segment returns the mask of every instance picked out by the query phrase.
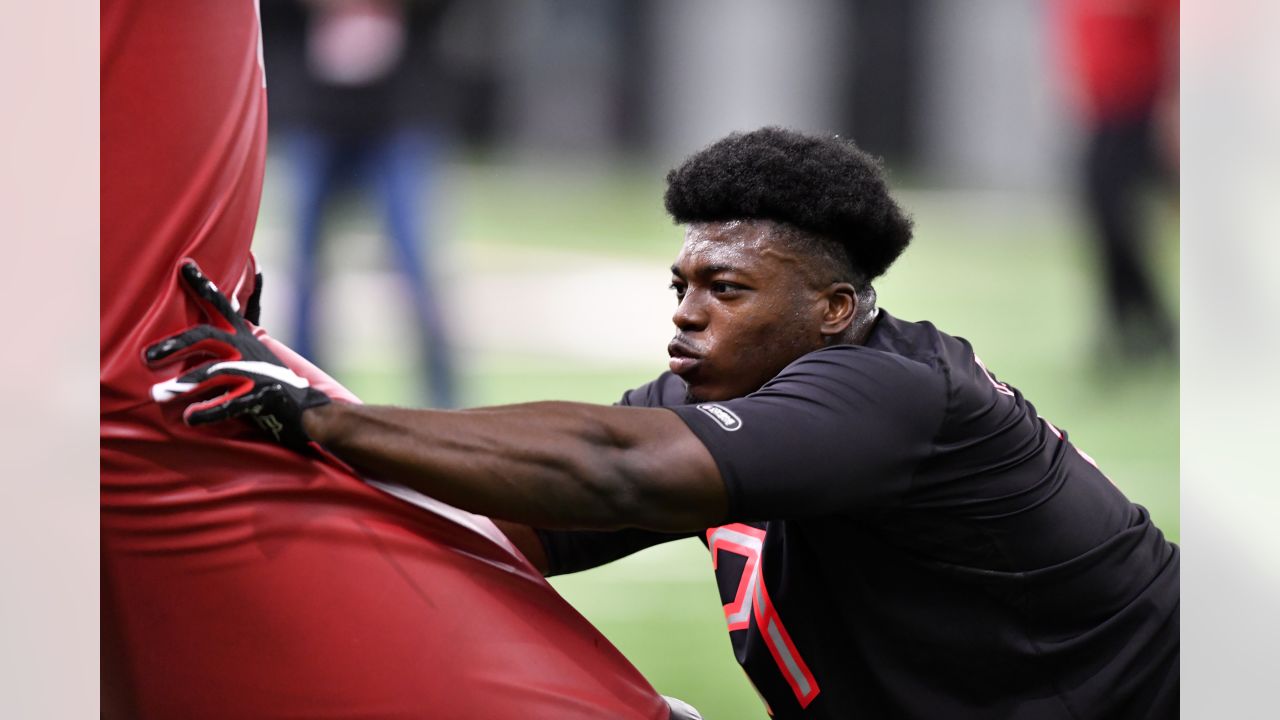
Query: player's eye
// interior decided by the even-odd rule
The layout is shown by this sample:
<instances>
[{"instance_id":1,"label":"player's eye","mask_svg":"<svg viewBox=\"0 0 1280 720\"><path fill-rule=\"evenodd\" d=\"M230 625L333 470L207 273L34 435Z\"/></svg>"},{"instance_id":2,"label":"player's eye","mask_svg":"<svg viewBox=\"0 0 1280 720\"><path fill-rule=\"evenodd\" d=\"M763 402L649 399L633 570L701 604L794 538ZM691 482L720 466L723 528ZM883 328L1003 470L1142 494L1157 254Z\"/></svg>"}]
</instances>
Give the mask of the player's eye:
<instances>
[{"instance_id":1,"label":"player's eye","mask_svg":"<svg viewBox=\"0 0 1280 720\"><path fill-rule=\"evenodd\" d=\"M711 283L710 288L713 293L718 294L726 294L740 289L740 286L732 283L721 281L718 281Z\"/></svg>"},{"instance_id":2,"label":"player's eye","mask_svg":"<svg viewBox=\"0 0 1280 720\"><path fill-rule=\"evenodd\" d=\"M674 291L678 301L683 300L685 292L685 288L684 284L673 281L668 288Z\"/></svg>"}]
</instances>

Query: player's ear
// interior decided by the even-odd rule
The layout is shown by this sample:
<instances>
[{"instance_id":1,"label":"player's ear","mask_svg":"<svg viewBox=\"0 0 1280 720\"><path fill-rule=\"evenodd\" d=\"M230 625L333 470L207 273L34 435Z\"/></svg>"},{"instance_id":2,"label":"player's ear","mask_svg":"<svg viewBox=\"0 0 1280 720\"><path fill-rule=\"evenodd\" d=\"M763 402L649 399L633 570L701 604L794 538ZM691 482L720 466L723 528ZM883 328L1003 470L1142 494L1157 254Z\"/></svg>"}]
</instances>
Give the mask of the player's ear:
<instances>
[{"instance_id":1,"label":"player's ear","mask_svg":"<svg viewBox=\"0 0 1280 720\"><path fill-rule=\"evenodd\" d=\"M837 336L846 332L851 326L856 315L857 307L857 293L852 284L845 282L833 282L822 293L824 306L820 331L824 336Z\"/></svg>"}]
</instances>

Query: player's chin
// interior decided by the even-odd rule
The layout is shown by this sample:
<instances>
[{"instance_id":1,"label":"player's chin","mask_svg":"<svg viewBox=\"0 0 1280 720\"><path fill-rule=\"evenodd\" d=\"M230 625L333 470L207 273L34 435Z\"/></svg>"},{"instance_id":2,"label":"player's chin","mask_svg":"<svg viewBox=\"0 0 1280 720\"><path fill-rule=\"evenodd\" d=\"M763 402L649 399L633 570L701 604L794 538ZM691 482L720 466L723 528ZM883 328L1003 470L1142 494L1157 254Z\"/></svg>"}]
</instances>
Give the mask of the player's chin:
<instances>
[{"instance_id":1,"label":"player's chin","mask_svg":"<svg viewBox=\"0 0 1280 720\"><path fill-rule=\"evenodd\" d=\"M708 401L703 392L703 385L695 379L686 377L682 377L686 385L685 401L689 404L694 404Z\"/></svg>"},{"instance_id":2,"label":"player's chin","mask_svg":"<svg viewBox=\"0 0 1280 720\"><path fill-rule=\"evenodd\" d=\"M692 379L694 380L686 380L687 388L686 396L690 403L716 402L731 399L736 396L724 388L706 380Z\"/></svg>"},{"instance_id":3,"label":"player's chin","mask_svg":"<svg viewBox=\"0 0 1280 720\"><path fill-rule=\"evenodd\" d=\"M721 402L745 397L756 391L767 381L767 377L757 378L755 374L744 372L713 372L718 369L704 365L699 367L697 372L684 377L688 389L686 395L691 403Z\"/></svg>"},{"instance_id":4,"label":"player's chin","mask_svg":"<svg viewBox=\"0 0 1280 720\"><path fill-rule=\"evenodd\" d=\"M740 397L748 393L743 391L741 379L735 379L734 373L726 373L705 357L689 371L681 376L687 387L686 396L689 403L719 402Z\"/></svg>"}]
</instances>

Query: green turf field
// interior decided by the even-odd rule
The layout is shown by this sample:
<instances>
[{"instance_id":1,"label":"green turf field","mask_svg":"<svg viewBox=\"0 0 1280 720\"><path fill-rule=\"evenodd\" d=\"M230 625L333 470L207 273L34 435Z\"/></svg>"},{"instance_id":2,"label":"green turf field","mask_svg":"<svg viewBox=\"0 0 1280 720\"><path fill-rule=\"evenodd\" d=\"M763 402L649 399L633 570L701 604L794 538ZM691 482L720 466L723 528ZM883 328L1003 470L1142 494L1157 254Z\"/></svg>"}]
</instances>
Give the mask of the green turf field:
<instances>
[{"instance_id":1,"label":"green turf field","mask_svg":"<svg viewBox=\"0 0 1280 720\"><path fill-rule=\"evenodd\" d=\"M1089 258L1070 207L1049 197L1017 198L905 190L900 199L916 219L916 241L878 286L881 305L902 319L929 319L947 332L969 339L993 373L1024 392L1043 416L1068 432L1132 498L1148 507L1165 534L1178 540L1178 372L1172 361L1136 368L1117 363L1100 349L1096 330L1100 316ZM694 539L646 551L606 568L552 581L558 589L644 672L660 691L690 701L710 720L765 716L760 701L733 660L705 549ZM655 264L659 283L679 246L679 232L661 212L661 171L501 171L485 166L460 166L451 172L447 202L453 227L448 243L497 256L510 251L550 248ZM496 346L471 349L464 376L467 404L480 405L543 399L568 399L606 403L665 369L660 359L566 364L551 347L537 353L514 353ZM403 363L334 365L335 375L368 401L404 403L407 378ZM1177 305L1177 221L1171 208L1159 206L1161 275L1171 308ZM279 233L281 213L269 185L263 208L265 234ZM369 221L357 215L346 221L356 228ZM571 318L539 318L540 322L571 322ZM259 235L258 245L280 241Z\"/></svg>"}]
</instances>

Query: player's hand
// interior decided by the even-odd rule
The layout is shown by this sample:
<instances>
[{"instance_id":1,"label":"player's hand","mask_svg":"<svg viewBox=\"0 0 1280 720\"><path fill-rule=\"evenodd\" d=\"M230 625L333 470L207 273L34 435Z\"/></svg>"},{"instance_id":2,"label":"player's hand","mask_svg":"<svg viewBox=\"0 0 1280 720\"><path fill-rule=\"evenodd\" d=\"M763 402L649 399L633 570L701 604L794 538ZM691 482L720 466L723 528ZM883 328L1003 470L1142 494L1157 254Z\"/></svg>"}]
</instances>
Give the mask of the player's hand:
<instances>
[{"instance_id":1,"label":"player's hand","mask_svg":"<svg viewBox=\"0 0 1280 720\"><path fill-rule=\"evenodd\" d=\"M277 442L302 452L311 444L302 424L302 414L306 409L329 403L331 399L287 367L255 337L244 318L233 309L230 302L193 262L189 261L180 268L180 274L211 323L199 325L149 346L144 353L145 361L153 367L161 367L192 357L207 355L214 359L179 376L152 386L152 396L158 403L177 399L198 399L186 407L183 416L186 424L194 426L242 416L251 420Z\"/></svg>"}]
</instances>

